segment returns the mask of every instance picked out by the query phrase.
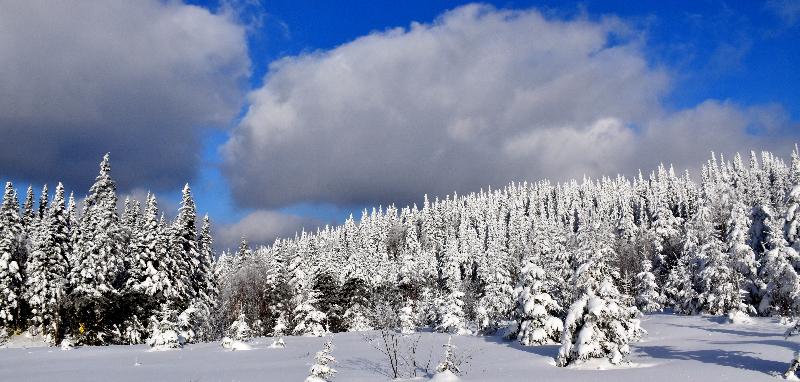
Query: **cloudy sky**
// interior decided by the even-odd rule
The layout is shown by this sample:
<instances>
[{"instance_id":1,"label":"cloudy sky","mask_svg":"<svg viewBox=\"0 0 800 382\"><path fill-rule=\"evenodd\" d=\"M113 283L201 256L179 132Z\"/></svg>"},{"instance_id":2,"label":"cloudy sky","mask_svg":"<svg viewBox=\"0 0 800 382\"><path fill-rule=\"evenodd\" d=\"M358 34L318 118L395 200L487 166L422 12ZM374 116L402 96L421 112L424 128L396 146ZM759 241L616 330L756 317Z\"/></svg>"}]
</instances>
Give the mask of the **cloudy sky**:
<instances>
[{"instance_id":1,"label":"cloudy sky","mask_svg":"<svg viewBox=\"0 0 800 382\"><path fill-rule=\"evenodd\" d=\"M706 159L710 153L769 149L785 155L800 137L800 2L793 0L760 2L688 1L601 2L509 1L476 4L448 1L270 1L244 0L203 2L157 1L0 1L0 179L14 181L18 188L62 181L80 197L89 187L102 154L109 151L121 194L142 197L149 189L157 193L167 211L174 210L183 182L191 183L200 209L214 218L219 248L234 245L243 234L253 243L271 243L276 236L293 235L297 229L339 222L367 206L415 203L427 195L471 192L516 181L634 173L639 167L648 171L662 161L687 169Z\"/></svg>"}]
</instances>

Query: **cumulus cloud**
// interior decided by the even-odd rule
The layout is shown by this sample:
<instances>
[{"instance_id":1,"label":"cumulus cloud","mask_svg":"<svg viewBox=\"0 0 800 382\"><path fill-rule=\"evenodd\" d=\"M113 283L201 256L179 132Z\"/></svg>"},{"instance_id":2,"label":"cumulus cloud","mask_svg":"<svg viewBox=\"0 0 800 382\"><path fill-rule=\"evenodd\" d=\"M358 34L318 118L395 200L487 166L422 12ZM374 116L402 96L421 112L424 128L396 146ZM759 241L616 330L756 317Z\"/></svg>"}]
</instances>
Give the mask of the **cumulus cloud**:
<instances>
[{"instance_id":1,"label":"cumulus cloud","mask_svg":"<svg viewBox=\"0 0 800 382\"><path fill-rule=\"evenodd\" d=\"M91 182L103 153L111 150L115 176L123 190L141 184L161 189L179 186L192 175L199 159L199 128L229 124L240 108L250 67L247 51L245 28L226 16L213 14L202 8L171 1L33 1L4 2L0 16L0 135L3 145L0 155L0 174L32 181L52 181L57 178L82 190Z\"/></svg>"},{"instance_id":2,"label":"cumulus cloud","mask_svg":"<svg viewBox=\"0 0 800 382\"><path fill-rule=\"evenodd\" d=\"M764 114L778 109L746 110L725 102L710 101L687 110L668 111L662 99L671 92L669 71L651 66L644 55L642 34L615 18L561 20L547 18L535 10L509 11L473 4L447 12L431 24L417 24L367 35L334 49L285 58L272 65L263 86L249 94L250 108L223 148L225 172L232 185L234 196L240 204L264 209L304 201L341 203L401 203L419 198L423 193L442 194L477 190L487 185L502 185L511 180L563 179L585 175L612 174L669 160L684 161L705 158L708 150L725 150L756 145L771 147L775 140L768 137L754 138L749 132L754 124L765 122Z\"/></svg>"},{"instance_id":3,"label":"cumulus cloud","mask_svg":"<svg viewBox=\"0 0 800 382\"><path fill-rule=\"evenodd\" d=\"M323 224L315 219L269 210L258 210L248 214L236 223L220 226L215 236L215 247L221 250L228 249L236 249L242 238L246 238L251 247L272 244L278 237L292 237L295 233L304 230L311 231Z\"/></svg>"}]
</instances>

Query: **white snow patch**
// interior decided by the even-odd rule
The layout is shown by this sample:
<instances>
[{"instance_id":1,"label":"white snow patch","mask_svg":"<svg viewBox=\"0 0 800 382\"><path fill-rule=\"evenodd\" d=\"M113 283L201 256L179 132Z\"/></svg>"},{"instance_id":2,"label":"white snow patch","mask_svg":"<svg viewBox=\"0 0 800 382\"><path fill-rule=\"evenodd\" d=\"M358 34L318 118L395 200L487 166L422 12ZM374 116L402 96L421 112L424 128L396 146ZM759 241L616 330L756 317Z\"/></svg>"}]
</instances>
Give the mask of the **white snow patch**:
<instances>
[{"instance_id":1,"label":"white snow patch","mask_svg":"<svg viewBox=\"0 0 800 382\"><path fill-rule=\"evenodd\" d=\"M446 370L438 373L429 381L434 382L456 382L461 380L459 377L450 371Z\"/></svg>"}]
</instances>

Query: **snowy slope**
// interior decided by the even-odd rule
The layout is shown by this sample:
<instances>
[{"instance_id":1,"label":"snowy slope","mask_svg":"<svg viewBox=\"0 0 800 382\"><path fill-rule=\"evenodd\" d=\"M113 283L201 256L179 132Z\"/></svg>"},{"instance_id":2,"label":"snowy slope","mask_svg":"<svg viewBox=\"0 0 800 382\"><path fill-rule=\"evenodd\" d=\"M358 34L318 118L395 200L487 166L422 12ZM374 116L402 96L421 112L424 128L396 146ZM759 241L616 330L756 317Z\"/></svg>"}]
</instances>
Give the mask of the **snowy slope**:
<instances>
[{"instance_id":1,"label":"snowy slope","mask_svg":"<svg viewBox=\"0 0 800 382\"><path fill-rule=\"evenodd\" d=\"M533 376L540 381L770 381L785 370L794 349L799 347L795 339L784 340L783 335L785 328L773 319L754 319L752 324L728 324L718 317L658 315L644 316L642 325L649 333L642 342L634 344L631 360L636 367L596 370L555 368L552 358L556 355L558 346L523 347L494 337L453 336L458 352L472 355L462 381L530 381ZM373 381L388 380L388 363L356 333L343 333L324 338L285 337L286 349L268 349L271 338L259 338L252 341L253 351L226 351L217 343L190 345L181 350L152 352L145 345L127 346L87 347L66 351L55 348L32 347L0 349L0 381L303 381L316 353L327 339L333 339L338 381ZM424 359L430 353L432 371L442 355L442 344L447 342L446 334L424 333L421 347Z\"/></svg>"}]
</instances>

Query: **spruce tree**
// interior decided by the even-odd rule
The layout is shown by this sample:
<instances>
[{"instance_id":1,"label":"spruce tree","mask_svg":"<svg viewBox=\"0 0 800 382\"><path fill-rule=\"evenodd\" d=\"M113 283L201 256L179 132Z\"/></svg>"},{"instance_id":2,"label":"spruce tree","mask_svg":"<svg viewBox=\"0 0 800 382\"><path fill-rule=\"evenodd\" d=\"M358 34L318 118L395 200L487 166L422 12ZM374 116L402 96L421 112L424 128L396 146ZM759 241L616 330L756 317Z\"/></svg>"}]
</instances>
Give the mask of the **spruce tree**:
<instances>
[{"instance_id":1,"label":"spruce tree","mask_svg":"<svg viewBox=\"0 0 800 382\"><path fill-rule=\"evenodd\" d=\"M27 276L26 295L31 311L30 323L53 344L57 344L62 334L63 317L61 307L67 291L69 270L68 254L72 251L69 228L66 215L63 184L59 183L51 206L46 213L40 224L36 234L31 241L31 250L26 267Z\"/></svg>"},{"instance_id":2,"label":"spruce tree","mask_svg":"<svg viewBox=\"0 0 800 382\"><path fill-rule=\"evenodd\" d=\"M556 360L557 366L563 366L593 358L607 358L612 364L622 363L630 352L629 343L637 341L644 332L640 327L638 317L640 313L627 296L623 296L614 285L608 261L613 258L613 250L608 250L601 226L590 219L583 223L587 226L580 232L584 249L594 248L595 257L583 256L584 261L578 267L573 278L573 285L577 299L570 307L564 323L564 329L561 340L561 347Z\"/></svg>"},{"instance_id":3,"label":"spruce tree","mask_svg":"<svg viewBox=\"0 0 800 382\"><path fill-rule=\"evenodd\" d=\"M484 285L483 295L478 302L480 315L479 320L479 329L490 332L497 328L499 321L507 316L513 307L513 287L511 275L509 269L509 257L503 243L505 236L493 223L489 227L488 247L485 260L480 268Z\"/></svg>"},{"instance_id":4,"label":"spruce tree","mask_svg":"<svg viewBox=\"0 0 800 382\"><path fill-rule=\"evenodd\" d=\"M106 343L113 325L123 320L113 314L117 304L113 301L119 294L120 289L124 284L123 272L124 268L122 243L123 239L119 218L116 212L117 195L115 183L111 176L111 169L109 161L109 154L105 154L100 165L100 171L84 202L84 211L80 221L74 245L75 261L69 275L69 282L72 289L70 298L74 306L73 313L80 337L79 342L98 344Z\"/></svg>"},{"instance_id":5,"label":"spruce tree","mask_svg":"<svg viewBox=\"0 0 800 382\"><path fill-rule=\"evenodd\" d=\"M34 209L34 193L32 185L29 185L26 192L26 196L23 204L22 223L23 227L30 232L33 228L37 215Z\"/></svg>"},{"instance_id":6,"label":"spruce tree","mask_svg":"<svg viewBox=\"0 0 800 382\"><path fill-rule=\"evenodd\" d=\"M750 229L750 219L742 202L737 200L733 204L731 209L730 216L726 224L727 230L725 240L734 271L738 273L736 276L739 280L739 287L746 293L745 300L749 303L748 310L755 304L758 293L758 288L756 284L757 272L756 256L752 248L748 243L750 239L749 233Z\"/></svg>"},{"instance_id":7,"label":"spruce tree","mask_svg":"<svg viewBox=\"0 0 800 382\"><path fill-rule=\"evenodd\" d=\"M187 184L183 187L181 205L178 216L170 228L169 273L168 273L171 292L168 302L180 312L187 308L200 286L200 280L196 279L195 270L199 268L201 255L199 249L195 224L196 214L196 209L189 185Z\"/></svg>"},{"instance_id":8,"label":"spruce tree","mask_svg":"<svg viewBox=\"0 0 800 382\"><path fill-rule=\"evenodd\" d=\"M544 289L545 274L543 269L537 265L530 259L526 259L522 269L520 283L516 291L518 296L515 315L518 321L519 330L516 336L520 344L527 346L556 343L560 340L563 329L563 322L558 318L561 308Z\"/></svg>"},{"instance_id":9,"label":"spruce tree","mask_svg":"<svg viewBox=\"0 0 800 382\"><path fill-rule=\"evenodd\" d=\"M331 341L327 341L321 351L316 353L315 358L315 362L310 369L310 375L305 380L305 382L329 382L333 380L333 378L337 371L331 366L336 360L331 354L334 348Z\"/></svg>"},{"instance_id":10,"label":"spruce tree","mask_svg":"<svg viewBox=\"0 0 800 382\"><path fill-rule=\"evenodd\" d=\"M655 278L651 271L651 262L646 259L642 261L641 272L636 275L636 294L635 298L636 304L640 311L647 313L662 311L663 298L658 291L658 286L656 285Z\"/></svg>"},{"instance_id":11,"label":"spruce tree","mask_svg":"<svg viewBox=\"0 0 800 382\"><path fill-rule=\"evenodd\" d=\"M326 318L325 314L316 308L318 293L309 285L310 281L304 268L303 261L303 257L300 253L296 253L289 266L291 277L289 281L289 285L292 295L290 303L292 316L292 334L304 336L324 336L328 331L325 325Z\"/></svg>"},{"instance_id":12,"label":"spruce tree","mask_svg":"<svg viewBox=\"0 0 800 382\"><path fill-rule=\"evenodd\" d=\"M13 331L22 328L23 324L21 315L22 289L24 281L22 269L23 263L21 258L20 237L23 231L22 220L19 214L19 206L15 191L11 182L7 182L5 188L2 204L0 208L0 330Z\"/></svg>"}]
</instances>

